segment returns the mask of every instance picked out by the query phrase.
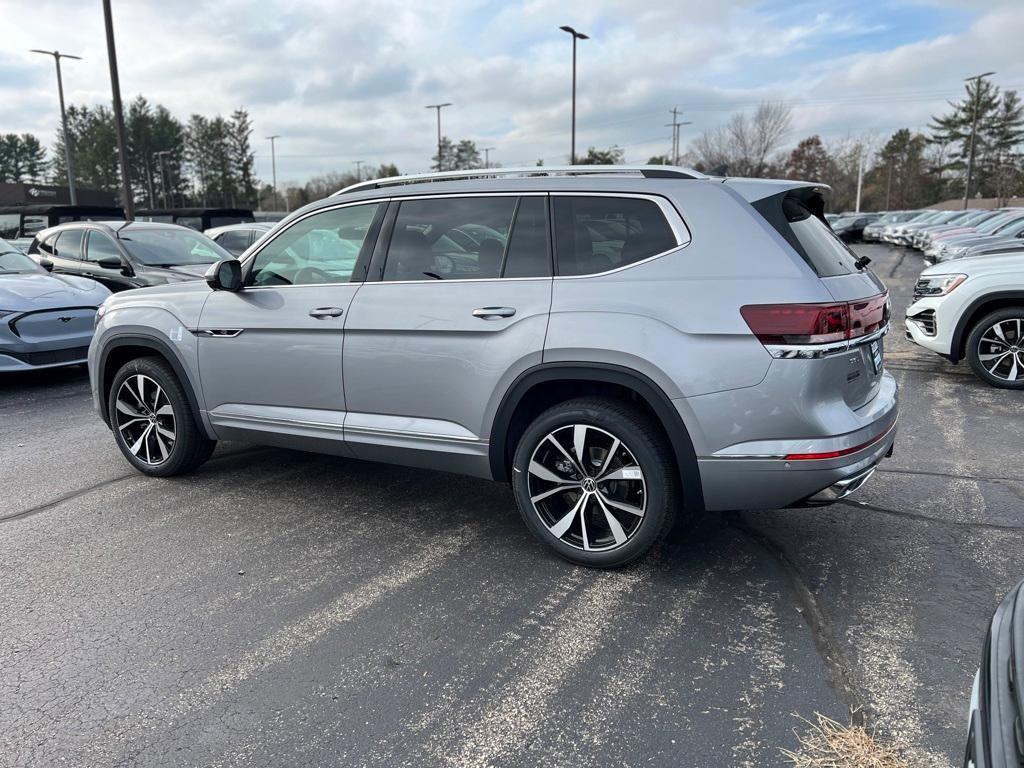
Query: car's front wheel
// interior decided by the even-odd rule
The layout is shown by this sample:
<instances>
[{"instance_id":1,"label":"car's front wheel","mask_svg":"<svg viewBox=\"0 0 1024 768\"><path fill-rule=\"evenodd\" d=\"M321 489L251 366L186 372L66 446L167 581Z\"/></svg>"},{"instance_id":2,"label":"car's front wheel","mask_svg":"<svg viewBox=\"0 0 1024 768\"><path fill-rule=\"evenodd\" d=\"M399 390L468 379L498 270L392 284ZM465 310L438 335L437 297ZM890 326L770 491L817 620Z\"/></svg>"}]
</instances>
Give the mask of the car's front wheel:
<instances>
[{"instance_id":1,"label":"car's front wheel","mask_svg":"<svg viewBox=\"0 0 1024 768\"><path fill-rule=\"evenodd\" d=\"M594 397L577 399L558 404L539 415L525 431L517 446L513 464L513 486L517 505L527 526L540 540L565 559L588 566L608 568L622 566L644 555L672 526L677 498L677 477L670 447L657 424L640 410L627 403L611 399Z\"/></svg>"},{"instance_id":2,"label":"car's front wheel","mask_svg":"<svg viewBox=\"0 0 1024 768\"><path fill-rule=\"evenodd\" d=\"M217 444L200 431L186 395L176 375L166 362L156 357L133 359L121 367L114 377L108 396L108 412L116 443L128 461L141 472L149 476L164 477L187 473L197 468L209 458Z\"/></svg>"},{"instance_id":3,"label":"car's front wheel","mask_svg":"<svg viewBox=\"0 0 1024 768\"><path fill-rule=\"evenodd\" d=\"M977 322L968 337L966 353L969 363L977 375L992 386L1011 389L1024 389L1024 307L1009 307L992 312Z\"/></svg>"}]
</instances>

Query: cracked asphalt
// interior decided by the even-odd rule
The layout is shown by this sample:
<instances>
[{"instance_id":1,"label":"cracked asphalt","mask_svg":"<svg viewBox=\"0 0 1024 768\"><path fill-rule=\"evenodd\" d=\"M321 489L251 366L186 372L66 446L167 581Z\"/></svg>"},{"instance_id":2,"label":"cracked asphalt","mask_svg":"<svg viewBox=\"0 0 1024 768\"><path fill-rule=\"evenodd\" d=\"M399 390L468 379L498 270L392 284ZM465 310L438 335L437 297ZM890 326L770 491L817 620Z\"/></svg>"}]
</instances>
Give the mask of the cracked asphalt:
<instances>
[{"instance_id":1,"label":"cracked asphalt","mask_svg":"<svg viewBox=\"0 0 1024 768\"><path fill-rule=\"evenodd\" d=\"M917 766L959 766L970 686L991 612L1004 592L1024 575L1024 394L1000 391L902 339L902 317L921 257L880 246L859 246L890 286L897 323L887 340L886 363L902 386L902 418L895 454L855 498L826 509L716 515L672 539L639 565L612 574L575 568L542 551L520 522L507 487L474 479L228 443L193 477L151 480L131 471L91 407L85 371L76 369L0 379L0 764L14 766L91 765L644 766L768 766L784 764L778 748L797 748L793 729L817 711L844 721L851 709Z\"/></svg>"}]
</instances>

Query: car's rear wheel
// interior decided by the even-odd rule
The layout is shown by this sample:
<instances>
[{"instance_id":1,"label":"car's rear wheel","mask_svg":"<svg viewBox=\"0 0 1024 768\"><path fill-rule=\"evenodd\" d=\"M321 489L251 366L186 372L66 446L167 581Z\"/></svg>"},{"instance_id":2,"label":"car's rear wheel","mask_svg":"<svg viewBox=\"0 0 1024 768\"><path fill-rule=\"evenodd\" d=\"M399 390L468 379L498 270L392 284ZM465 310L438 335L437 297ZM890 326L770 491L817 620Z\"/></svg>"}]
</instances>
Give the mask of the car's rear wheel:
<instances>
[{"instance_id":1,"label":"car's rear wheel","mask_svg":"<svg viewBox=\"0 0 1024 768\"><path fill-rule=\"evenodd\" d=\"M128 361L115 375L108 396L108 411L116 443L126 458L136 469L150 476L163 477L187 473L197 468L209 458L217 444L201 432L182 386L172 369L161 358L147 357Z\"/></svg>"},{"instance_id":2,"label":"car's rear wheel","mask_svg":"<svg viewBox=\"0 0 1024 768\"><path fill-rule=\"evenodd\" d=\"M1024 389L1024 307L1009 307L992 312L977 322L968 337L966 353L969 363L980 379L995 387L1013 389Z\"/></svg>"},{"instance_id":3,"label":"car's rear wheel","mask_svg":"<svg viewBox=\"0 0 1024 768\"><path fill-rule=\"evenodd\" d=\"M517 505L527 526L540 540L565 559L588 566L608 568L622 566L644 555L672 527L677 497L677 479L671 449L659 426L642 411L622 401L598 397L577 399L558 404L539 415L525 431L516 449L513 468L513 484Z\"/></svg>"}]
</instances>

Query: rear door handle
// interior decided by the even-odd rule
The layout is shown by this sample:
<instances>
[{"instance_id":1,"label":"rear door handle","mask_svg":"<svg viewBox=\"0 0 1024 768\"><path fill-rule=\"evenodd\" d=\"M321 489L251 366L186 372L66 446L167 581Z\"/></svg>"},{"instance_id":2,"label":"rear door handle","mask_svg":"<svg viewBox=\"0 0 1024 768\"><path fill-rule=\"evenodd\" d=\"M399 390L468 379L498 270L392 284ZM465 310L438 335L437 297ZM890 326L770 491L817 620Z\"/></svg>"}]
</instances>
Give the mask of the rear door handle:
<instances>
[{"instance_id":1,"label":"rear door handle","mask_svg":"<svg viewBox=\"0 0 1024 768\"><path fill-rule=\"evenodd\" d=\"M507 318L515 315L517 309L510 307L485 307L474 309L472 313L475 318L476 317L487 320L491 320L501 318Z\"/></svg>"},{"instance_id":2,"label":"rear door handle","mask_svg":"<svg viewBox=\"0 0 1024 768\"><path fill-rule=\"evenodd\" d=\"M338 307L322 307L320 308L316 308L309 311L309 316L315 318L340 317L343 313L343 309Z\"/></svg>"}]
</instances>

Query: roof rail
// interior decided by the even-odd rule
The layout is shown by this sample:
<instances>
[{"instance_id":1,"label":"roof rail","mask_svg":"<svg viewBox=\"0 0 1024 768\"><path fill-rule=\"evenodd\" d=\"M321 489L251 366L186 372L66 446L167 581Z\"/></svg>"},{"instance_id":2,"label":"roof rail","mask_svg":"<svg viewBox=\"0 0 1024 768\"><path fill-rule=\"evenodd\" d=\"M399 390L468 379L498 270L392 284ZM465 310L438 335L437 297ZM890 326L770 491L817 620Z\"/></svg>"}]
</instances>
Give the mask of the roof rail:
<instances>
[{"instance_id":1,"label":"roof rail","mask_svg":"<svg viewBox=\"0 0 1024 768\"><path fill-rule=\"evenodd\" d=\"M648 165L577 165L573 166L533 166L514 168L495 168L438 172L381 178L353 184L332 194L336 196L352 192L407 184L492 178L568 176L633 176L650 178L705 179L705 175L693 170L672 166Z\"/></svg>"}]
</instances>

